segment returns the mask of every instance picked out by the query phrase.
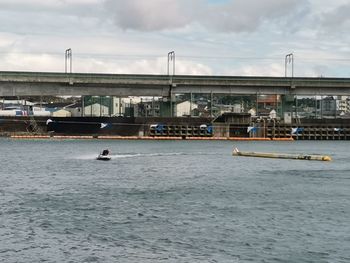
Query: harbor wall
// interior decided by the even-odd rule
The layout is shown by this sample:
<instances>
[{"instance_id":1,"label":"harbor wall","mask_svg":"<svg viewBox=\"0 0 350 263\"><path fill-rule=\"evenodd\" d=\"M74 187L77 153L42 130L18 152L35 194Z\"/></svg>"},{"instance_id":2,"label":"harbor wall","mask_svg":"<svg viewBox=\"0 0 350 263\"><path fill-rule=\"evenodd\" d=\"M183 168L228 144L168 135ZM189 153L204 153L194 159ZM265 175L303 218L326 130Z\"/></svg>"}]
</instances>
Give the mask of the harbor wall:
<instances>
[{"instance_id":1,"label":"harbor wall","mask_svg":"<svg viewBox=\"0 0 350 263\"><path fill-rule=\"evenodd\" d=\"M288 124L271 120L263 122L239 123L218 123L209 118L196 118L192 117L176 118L147 118L111 117L97 118L89 117L67 118L50 118L51 123L47 125L48 117L34 117L28 116L8 117L2 116L0 119L0 136L21 135L66 136L97 136L151 137L157 138L176 137L184 139L189 138L197 138L201 137L210 138L242 138L253 139L251 138L272 139L317 140L350 140L350 119L325 119L323 120L303 119L296 123ZM254 132L248 132L248 126L253 126L256 128Z\"/></svg>"},{"instance_id":2,"label":"harbor wall","mask_svg":"<svg viewBox=\"0 0 350 263\"><path fill-rule=\"evenodd\" d=\"M186 117L180 118L154 118L132 117L49 117L18 116L14 117L2 116L0 119L0 135L5 136L10 134L55 135L90 135L135 136L212 136L212 132L211 123L212 119L208 118L190 118ZM190 135L189 131L193 131ZM186 133L183 132L186 128Z\"/></svg>"}]
</instances>

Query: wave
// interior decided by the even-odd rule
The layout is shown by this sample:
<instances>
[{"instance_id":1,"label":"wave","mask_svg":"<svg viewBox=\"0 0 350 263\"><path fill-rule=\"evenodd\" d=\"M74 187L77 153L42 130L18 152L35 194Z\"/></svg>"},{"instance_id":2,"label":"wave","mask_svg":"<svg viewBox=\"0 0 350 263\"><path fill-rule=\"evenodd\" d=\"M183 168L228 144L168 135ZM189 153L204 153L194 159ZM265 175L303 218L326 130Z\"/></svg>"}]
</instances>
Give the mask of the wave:
<instances>
[{"instance_id":1,"label":"wave","mask_svg":"<svg viewBox=\"0 0 350 263\"><path fill-rule=\"evenodd\" d=\"M208 152L168 152L148 153L134 153L130 152L132 153L121 153L111 154L109 155L113 158L112 159L135 158L139 158L156 157L177 156L184 156L195 155L199 156L208 155L215 155L218 153ZM87 160L96 159L96 158L98 154L97 153L91 154L93 153L89 154L86 154L73 157L73 159L80 160Z\"/></svg>"},{"instance_id":2,"label":"wave","mask_svg":"<svg viewBox=\"0 0 350 263\"><path fill-rule=\"evenodd\" d=\"M170 156L176 156L189 155L189 153L178 152L176 153L125 153L115 154L111 154L112 159L130 158L149 157ZM85 155L76 156L75 158L72 159L84 160L87 160L96 159L96 158L98 154L87 154Z\"/></svg>"}]
</instances>

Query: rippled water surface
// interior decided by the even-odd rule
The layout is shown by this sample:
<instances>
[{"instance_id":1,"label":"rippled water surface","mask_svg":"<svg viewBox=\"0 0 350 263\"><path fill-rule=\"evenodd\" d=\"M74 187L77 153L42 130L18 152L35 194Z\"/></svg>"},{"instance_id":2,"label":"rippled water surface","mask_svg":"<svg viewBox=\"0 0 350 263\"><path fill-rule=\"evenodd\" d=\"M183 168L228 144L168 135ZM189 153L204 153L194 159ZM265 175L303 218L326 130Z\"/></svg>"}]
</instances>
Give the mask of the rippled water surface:
<instances>
[{"instance_id":1,"label":"rippled water surface","mask_svg":"<svg viewBox=\"0 0 350 263\"><path fill-rule=\"evenodd\" d=\"M332 155L333 162L322 162L232 157L233 142L177 141L64 141L46 140L40 141L0 139L0 153L0 262L328 262L350 262L350 142L239 142L234 144L242 150L296 153L318 153ZM112 151L112 160L108 162L94 160L98 152L107 147Z\"/></svg>"}]
</instances>

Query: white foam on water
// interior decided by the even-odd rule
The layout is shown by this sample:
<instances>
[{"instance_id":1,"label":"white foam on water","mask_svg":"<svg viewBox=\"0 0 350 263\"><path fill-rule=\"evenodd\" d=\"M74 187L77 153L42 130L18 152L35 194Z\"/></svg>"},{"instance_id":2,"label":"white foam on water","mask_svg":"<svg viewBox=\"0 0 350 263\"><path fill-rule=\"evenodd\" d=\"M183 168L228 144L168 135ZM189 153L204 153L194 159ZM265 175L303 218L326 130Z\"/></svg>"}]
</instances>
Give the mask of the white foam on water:
<instances>
[{"instance_id":1,"label":"white foam on water","mask_svg":"<svg viewBox=\"0 0 350 263\"><path fill-rule=\"evenodd\" d=\"M84 154L86 155L82 155L76 156L72 158L69 159L83 160L87 160L96 159L98 155L99 154ZM68 157L67 158L68 160Z\"/></svg>"},{"instance_id":2,"label":"white foam on water","mask_svg":"<svg viewBox=\"0 0 350 263\"><path fill-rule=\"evenodd\" d=\"M173 156L198 155L211 155L214 153L202 152L187 153L183 152L160 152L158 153L122 153L112 154L108 155L113 159L134 158L160 157ZM98 154L94 153L95 154L90 153L92 154L88 154L80 155L69 159L84 160L92 160L97 158Z\"/></svg>"},{"instance_id":3,"label":"white foam on water","mask_svg":"<svg viewBox=\"0 0 350 263\"><path fill-rule=\"evenodd\" d=\"M113 158L130 158L147 157L151 157L168 156L185 155L185 153L148 153L134 153L136 154L131 153L129 154L121 154L109 155Z\"/></svg>"},{"instance_id":4,"label":"white foam on water","mask_svg":"<svg viewBox=\"0 0 350 263\"><path fill-rule=\"evenodd\" d=\"M118 154L114 154L108 155L113 159L132 158L151 157L171 156L178 156L187 155L187 154L182 152L178 152L176 153L127 153L123 154L123 153ZM82 160L87 160L96 159L98 155L99 154L84 154L86 155L81 155L74 157L73 158L73 159Z\"/></svg>"}]
</instances>

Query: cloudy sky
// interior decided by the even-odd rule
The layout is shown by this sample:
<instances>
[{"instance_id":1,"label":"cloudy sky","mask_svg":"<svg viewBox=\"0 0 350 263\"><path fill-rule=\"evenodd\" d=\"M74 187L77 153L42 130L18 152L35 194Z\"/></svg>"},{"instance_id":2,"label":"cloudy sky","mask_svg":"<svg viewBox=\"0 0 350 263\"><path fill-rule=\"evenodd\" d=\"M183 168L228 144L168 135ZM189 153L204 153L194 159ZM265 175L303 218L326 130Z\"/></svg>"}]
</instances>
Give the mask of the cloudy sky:
<instances>
[{"instance_id":1,"label":"cloudy sky","mask_svg":"<svg viewBox=\"0 0 350 263\"><path fill-rule=\"evenodd\" d=\"M176 74L217 75L237 75L284 76L285 72L284 63L286 54L293 52L295 63L295 76L350 77L350 1L344 0L159 0L0 0L0 70L19 71L49 71L60 72L64 71L64 53L67 48L71 48L73 52L73 72L164 74L167 70L167 55L169 51L176 51ZM291 65L287 67L290 75Z\"/></svg>"}]
</instances>

